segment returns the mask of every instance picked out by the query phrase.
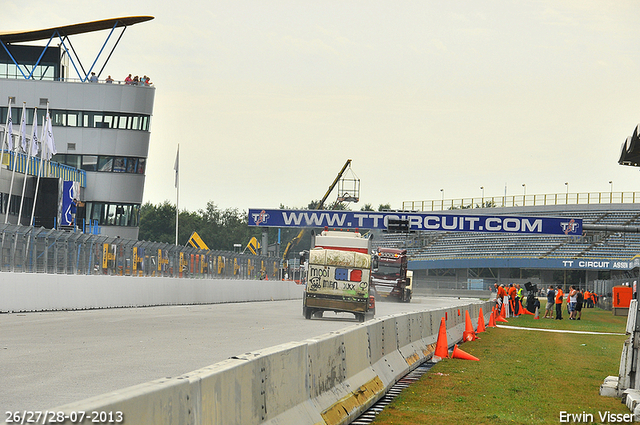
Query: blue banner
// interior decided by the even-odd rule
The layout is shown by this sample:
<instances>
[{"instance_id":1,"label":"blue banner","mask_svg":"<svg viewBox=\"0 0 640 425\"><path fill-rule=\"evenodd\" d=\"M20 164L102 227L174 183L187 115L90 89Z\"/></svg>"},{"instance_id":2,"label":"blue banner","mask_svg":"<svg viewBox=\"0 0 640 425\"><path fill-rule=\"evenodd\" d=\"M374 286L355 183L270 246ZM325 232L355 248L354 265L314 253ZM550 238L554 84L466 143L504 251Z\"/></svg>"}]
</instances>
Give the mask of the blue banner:
<instances>
[{"instance_id":1,"label":"blue banner","mask_svg":"<svg viewBox=\"0 0 640 425\"><path fill-rule=\"evenodd\" d=\"M494 232L525 234L545 234L575 236L582 234L582 219L576 218L530 217L493 215L453 214L440 214L428 212L383 212L349 211L298 210L264 209L249 209L248 222L249 226L272 227L289 227L359 229L372 229L387 230L388 219L403 220L408 220L411 231L447 231L496 233Z\"/></svg>"},{"instance_id":2,"label":"blue banner","mask_svg":"<svg viewBox=\"0 0 640 425\"><path fill-rule=\"evenodd\" d=\"M74 221L76 212L79 187L77 182L71 181L63 181L62 199L61 200L62 207L60 224L64 226L75 225ZM74 203L74 199L77 201Z\"/></svg>"}]
</instances>

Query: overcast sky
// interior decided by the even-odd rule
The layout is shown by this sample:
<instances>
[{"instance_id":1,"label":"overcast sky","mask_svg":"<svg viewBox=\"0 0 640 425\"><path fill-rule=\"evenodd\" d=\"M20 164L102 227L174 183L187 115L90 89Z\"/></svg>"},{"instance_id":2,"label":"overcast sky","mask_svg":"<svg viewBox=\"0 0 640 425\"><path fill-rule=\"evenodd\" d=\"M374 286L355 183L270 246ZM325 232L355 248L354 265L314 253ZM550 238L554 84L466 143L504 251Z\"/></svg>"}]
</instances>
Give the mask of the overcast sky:
<instances>
[{"instance_id":1,"label":"overcast sky","mask_svg":"<svg viewBox=\"0 0 640 425\"><path fill-rule=\"evenodd\" d=\"M175 203L173 161L180 142L181 174L180 209L199 210L210 200L223 208L264 208L307 205L310 200L321 198L347 159L353 159L352 170L361 180L361 205L388 203L399 209L403 201L441 199L443 189L446 198L481 197L483 188L486 196L522 195L525 183L527 194L559 193L572 192L597 192L620 191L640 190L638 168L617 165L621 145L640 121L640 39L637 35L639 1L373 1L177 1L137 2L114 0L103 2L59 0L16 2L0 1L3 12L1 31L27 30L123 16L150 15L156 19L128 28L104 72L120 80L128 74L149 75L156 88L144 201ZM72 38L84 63L91 64L107 33Z\"/></svg>"}]
</instances>

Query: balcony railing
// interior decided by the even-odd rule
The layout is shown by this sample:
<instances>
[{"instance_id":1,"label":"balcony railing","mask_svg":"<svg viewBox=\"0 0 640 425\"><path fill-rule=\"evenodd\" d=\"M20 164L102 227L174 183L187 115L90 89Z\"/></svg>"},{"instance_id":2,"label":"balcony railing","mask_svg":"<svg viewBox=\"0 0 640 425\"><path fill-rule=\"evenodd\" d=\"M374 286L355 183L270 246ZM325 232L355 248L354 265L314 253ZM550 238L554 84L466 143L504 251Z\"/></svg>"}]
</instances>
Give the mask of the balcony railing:
<instances>
[{"instance_id":1,"label":"balcony railing","mask_svg":"<svg viewBox=\"0 0 640 425\"><path fill-rule=\"evenodd\" d=\"M22 153L9 152L5 150L2 161L2 165L8 167L8 170L13 170L14 163L16 167L16 172L33 176L37 176L39 172L41 162L39 157L29 157ZM66 165L55 162L42 161L43 172L40 177L54 177L61 178L66 181L78 181L81 187L86 187L86 172L82 170Z\"/></svg>"},{"instance_id":2,"label":"balcony railing","mask_svg":"<svg viewBox=\"0 0 640 425\"><path fill-rule=\"evenodd\" d=\"M417 211L441 211L461 209L466 209L534 206L557 205L602 204L619 204L640 202L640 192L589 192L583 193L538 194L530 195L517 195L493 197L464 198L416 201L403 201L402 210Z\"/></svg>"}]
</instances>

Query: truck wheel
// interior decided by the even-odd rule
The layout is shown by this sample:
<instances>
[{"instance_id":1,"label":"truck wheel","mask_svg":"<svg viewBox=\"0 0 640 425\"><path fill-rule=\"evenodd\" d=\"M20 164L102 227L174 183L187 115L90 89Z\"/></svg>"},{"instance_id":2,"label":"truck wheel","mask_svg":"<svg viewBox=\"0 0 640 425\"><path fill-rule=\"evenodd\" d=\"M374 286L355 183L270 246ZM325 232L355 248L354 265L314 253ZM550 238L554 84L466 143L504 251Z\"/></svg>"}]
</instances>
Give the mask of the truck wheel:
<instances>
[{"instance_id":1,"label":"truck wheel","mask_svg":"<svg viewBox=\"0 0 640 425\"><path fill-rule=\"evenodd\" d=\"M356 313L355 315L357 320L362 323L363 322L365 321L365 314L363 313Z\"/></svg>"},{"instance_id":2,"label":"truck wheel","mask_svg":"<svg viewBox=\"0 0 640 425\"><path fill-rule=\"evenodd\" d=\"M305 319L311 319L312 314L313 312L310 308L304 307L303 310L304 315Z\"/></svg>"}]
</instances>

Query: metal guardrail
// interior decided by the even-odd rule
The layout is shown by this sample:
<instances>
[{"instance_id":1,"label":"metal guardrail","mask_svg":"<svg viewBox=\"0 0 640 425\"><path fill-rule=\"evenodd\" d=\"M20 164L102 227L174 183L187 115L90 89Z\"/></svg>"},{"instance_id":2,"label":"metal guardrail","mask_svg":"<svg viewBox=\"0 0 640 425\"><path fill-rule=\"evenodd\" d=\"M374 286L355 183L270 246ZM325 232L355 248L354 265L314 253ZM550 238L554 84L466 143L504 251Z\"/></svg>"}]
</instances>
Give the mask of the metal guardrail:
<instances>
[{"instance_id":1,"label":"metal guardrail","mask_svg":"<svg viewBox=\"0 0 640 425\"><path fill-rule=\"evenodd\" d=\"M640 202L640 192L589 192L584 193L539 194L529 195L515 195L507 196L449 199L417 201L403 201L402 209L406 211L441 211L461 209L493 208L527 206L564 205L593 204L616 204Z\"/></svg>"},{"instance_id":2,"label":"metal guardrail","mask_svg":"<svg viewBox=\"0 0 640 425\"><path fill-rule=\"evenodd\" d=\"M163 243L142 241L77 232L5 224L0 226L0 272L13 272L88 275L155 276L187 278L228 279L268 279L279 278L279 258L235 253L227 251L209 251Z\"/></svg>"}]
</instances>

